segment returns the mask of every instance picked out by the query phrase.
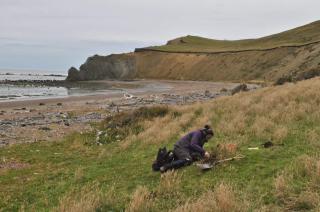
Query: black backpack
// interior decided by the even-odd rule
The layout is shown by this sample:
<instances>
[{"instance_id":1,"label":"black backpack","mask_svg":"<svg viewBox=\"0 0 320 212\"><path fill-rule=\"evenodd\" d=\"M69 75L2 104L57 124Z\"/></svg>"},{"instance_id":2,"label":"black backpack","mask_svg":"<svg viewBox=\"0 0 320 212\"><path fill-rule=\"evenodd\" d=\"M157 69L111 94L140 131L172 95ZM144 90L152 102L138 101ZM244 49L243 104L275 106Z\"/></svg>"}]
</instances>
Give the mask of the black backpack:
<instances>
[{"instance_id":1,"label":"black backpack","mask_svg":"<svg viewBox=\"0 0 320 212\"><path fill-rule=\"evenodd\" d=\"M174 155L172 151L167 151L166 147L162 148L159 148L156 160L153 162L152 167L153 171L159 171L161 166L165 165L166 164L171 163L174 159Z\"/></svg>"}]
</instances>

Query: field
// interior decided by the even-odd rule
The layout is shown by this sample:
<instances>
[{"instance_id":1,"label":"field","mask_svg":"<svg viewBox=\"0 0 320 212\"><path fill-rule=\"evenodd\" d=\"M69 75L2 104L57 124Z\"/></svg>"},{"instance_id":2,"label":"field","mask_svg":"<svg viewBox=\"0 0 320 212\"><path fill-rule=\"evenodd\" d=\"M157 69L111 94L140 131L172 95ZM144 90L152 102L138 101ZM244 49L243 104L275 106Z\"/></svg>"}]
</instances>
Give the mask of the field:
<instances>
[{"instance_id":1,"label":"field","mask_svg":"<svg viewBox=\"0 0 320 212\"><path fill-rule=\"evenodd\" d=\"M297 83L265 88L218 99L205 103L183 106L143 108L129 113L119 114L93 126L95 130L83 133L74 133L59 141L48 143L38 143L17 145L0 149L0 211L196 211L255 211L320 210L320 190L319 186L320 172L319 138L320 132L320 78L315 78ZM161 175L151 171L151 164L159 147L165 146L171 147L177 139L187 132L201 127L207 123L211 124L215 130L216 135L206 147L211 152L215 152L220 159L242 154L246 158L222 164L203 174L195 165ZM271 139L275 146L264 149L261 144ZM236 145L237 149L230 149L228 144ZM259 147L259 150L249 150L248 147Z\"/></svg>"},{"instance_id":2,"label":"field","mask_svg":"<svg viewBox=\"0 0 320 212\"><path fill-rule=\"evenodd\" d=\"M224 52L233 52L253 50L264 50L271 49L279 47L292 46L300 46L320 41L320 36L319 32L320 28L320 22L318 21L304 26L280 33L269 36L256 39L234 40L236 41L222 40L217 40L188 35L171 41L169 41L167 45L150 47L145 49L161 51L168 52L186 52L190 53L195 52L211 53Z\"/></svg>"}]
</instances>

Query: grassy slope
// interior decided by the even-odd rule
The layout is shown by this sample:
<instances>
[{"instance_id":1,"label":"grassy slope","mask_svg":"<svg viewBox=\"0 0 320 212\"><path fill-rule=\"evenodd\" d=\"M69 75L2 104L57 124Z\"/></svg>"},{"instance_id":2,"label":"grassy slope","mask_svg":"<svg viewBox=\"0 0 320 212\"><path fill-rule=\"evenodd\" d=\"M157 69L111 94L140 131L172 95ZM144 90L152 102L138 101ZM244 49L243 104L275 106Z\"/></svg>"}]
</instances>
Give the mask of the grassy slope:
<instances>
[{"instance_id":1,"label":"grassy slope","mask_svg":"<svg viewBox=\"0 0 320 212\"><path fill-rule=\"evenodd\" d=\"M287 31L277 34L257 39L251 39L231 41L225 40L216 40L210 39L194 36L188 36L180 38L174 40L168 45L159 46L146 48L146 49L166 51L169 52L218 52L235 51L254 50L259 49L257 50L269 49L281 46L298 46L306 44L320 41L320 21L317 21L304 26L300 27Z\"/></svg>"},{"instance_id":2,"label":"grassy slope","mask_svg":"<svg viewBox=\"0 0 320 212\"><path fill-rule=\"evenodd\" d=\"M24 144L0 149L1 160L28 163L31 167L19 170L0 170L0 208L5 211L15 211L22 208L28 211L49 210L55 208L59 211L70 211L92 210L98 208L120 211L126 208L130 211L156 211L172 209L179 211L210 210L223 211L305 209L319 209L319 200L320 190L318 186L320 175L319 141L320 129L319 125L320 117L320 78L294 84L268 88L219 99L208 103L170 108L170 113L165 116L144 121L140 123L144 130L134 131L124 140L100 146L95 145L95 133L75 134L68 136L63 142ZM206 148L215 150L216 144L236 143L239 147L236 153L227 150L218 152L221 157L236 154L243 154L247 157L240 161L234 161L217 167L211 171L202 174L194 165L160 177L159 173L152 172L150 167L159 146L167 145L171 146L182 134L196 128L210 121L216 131L216 136ZM272 139L276 143L285 145L255 151L251 151L246 148L258 146L267 139Z\"/></svg>"}]
</instances>

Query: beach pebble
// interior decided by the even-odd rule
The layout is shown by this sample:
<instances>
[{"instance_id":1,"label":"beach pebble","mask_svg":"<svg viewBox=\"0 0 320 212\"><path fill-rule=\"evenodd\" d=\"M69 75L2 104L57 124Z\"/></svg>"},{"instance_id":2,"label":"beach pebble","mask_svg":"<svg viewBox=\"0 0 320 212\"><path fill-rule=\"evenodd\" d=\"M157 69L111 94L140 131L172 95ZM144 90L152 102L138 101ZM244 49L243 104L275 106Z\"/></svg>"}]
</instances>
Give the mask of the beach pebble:
<instances>
[{"instance_id":1,"label":"beach pebble","mask_svg":"<svg viewBox=\"0 0 320 212\"><path fill-rule=\"evenodd\" d=\"M40 130L48 131L52 130L48 127L42 127L38 128Z\"/></svg>"}]
</instances>

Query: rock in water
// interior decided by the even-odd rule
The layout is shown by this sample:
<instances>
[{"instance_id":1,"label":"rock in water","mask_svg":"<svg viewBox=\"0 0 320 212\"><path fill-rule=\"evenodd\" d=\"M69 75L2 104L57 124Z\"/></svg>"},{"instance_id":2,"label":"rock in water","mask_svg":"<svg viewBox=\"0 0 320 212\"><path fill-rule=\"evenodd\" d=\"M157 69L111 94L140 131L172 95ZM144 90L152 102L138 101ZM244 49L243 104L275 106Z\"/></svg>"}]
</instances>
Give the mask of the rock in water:
<instances>
[{"instance_id":1,"label":"rock in water","mask_svg":"<svg viewBox=\"0 0 320 212\"><path fill-rule=\"evenodd\" d=\"M68 70L68 75L66 80L71 81L77 81L81 80L79 72L76 68L72 67Z\"/></svg>"},{"instance_id":2,"label":"rock in water","mask_svg":"<svg viewBox=\"0 0 320 212\"><path fill-rule=\"evenodd\" d=\"M127 54L114 54L106 56L102 56L96 55L89 57L85 63L81 65L79 71L73 67L70 68L68 74L67 81L95 80L112 79L131 79L136 71L136 63L135 56L129 53Z\"/></svg>"}]
</instances>

